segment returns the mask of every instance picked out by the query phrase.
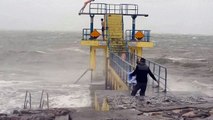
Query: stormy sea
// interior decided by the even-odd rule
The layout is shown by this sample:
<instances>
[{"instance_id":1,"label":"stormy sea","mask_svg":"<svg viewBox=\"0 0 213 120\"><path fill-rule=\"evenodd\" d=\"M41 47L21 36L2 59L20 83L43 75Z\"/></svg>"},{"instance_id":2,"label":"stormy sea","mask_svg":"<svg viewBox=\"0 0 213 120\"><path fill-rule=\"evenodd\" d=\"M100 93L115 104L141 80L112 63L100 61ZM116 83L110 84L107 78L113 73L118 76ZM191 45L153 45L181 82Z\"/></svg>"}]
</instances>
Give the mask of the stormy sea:
<instances>
[{"instance_id":1,"label":"stormy sea","mask_svg":"<svg viewBox=\"0 0 213 120\"><path fill-rule=\"evenodd\" d=\"M49 93L50 107L79 107L90 106L91 103L89 86L90 84L90 75L88 72L77 84L73 84L85 71L89 66L89 48L80 46L81 32L51 32L19 31L1 31L0 34L0 113L10 112L14 109L19 109L23 108L25 95L25 91L30 91L32 98L32 108L38 108L42 89ZM184 91L201 92L206 95L213 96L213 36L191 35L159 34L153 34L152 39L155 43L155 47L153 48L144 49L144 57L161 64L168 68L168 82L170 91ZM102 71L103 69L102 50L97 52L97 70ZM102 72L99 72L94 75L94 79L101 79L104 77Z\"/></svg>"}]
</instances>

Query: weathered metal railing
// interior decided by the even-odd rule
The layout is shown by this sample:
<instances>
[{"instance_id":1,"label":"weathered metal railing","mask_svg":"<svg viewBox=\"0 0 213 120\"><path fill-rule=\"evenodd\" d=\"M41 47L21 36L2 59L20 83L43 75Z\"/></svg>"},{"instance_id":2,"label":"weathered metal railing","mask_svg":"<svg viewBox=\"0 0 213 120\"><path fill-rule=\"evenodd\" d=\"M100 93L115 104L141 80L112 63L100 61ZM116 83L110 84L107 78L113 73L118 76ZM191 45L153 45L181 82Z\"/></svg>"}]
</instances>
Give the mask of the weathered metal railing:
<instances>
[{"instance_id":1,"label":"weathered metal railing","mask_svg":"<svg viewBox=\"0 0 213 120\"><path fill-rule=\"evenodd\" d=\"M100 34L101 35L97 38L96 39L92 38L90 34L91 34L91 32L89 28L84 28L82 31L82 40L95 40L102 41L103 40L102 36L102 32L101 29L96 29ZM105 37L108 35L104 34L104 38Z\"/></svg>"},{"instance_id":2,"label":"weathered metal railing","mask_svg":"<svg viewBox=\"0 0 213 120\"><path fill-rule=\"evenodd\" d=\"M120 4L120 5L122 12L121 13L126 15L130 14L131 15L135 15L136 14L137 16L138 12L138 5L136 4Z\"/></svg>"},{"instance_id":3,"label":"weathered metal railing","mask_svg":"<svg viewBox=\"0 0 213 120\"><path fill-rule=\"evenodd\" d=\"M114 4L98 3L91 3L89 7L89 13L92 14L117 14L130 15L134 15L138 14L138 5L136 4Z\"/></svg>"},{"instance_id":4,"label":"weathered metal railing","mask_svg":"<svg viewBox=\"0 0 213 120\"><path fill-rule=\"evenodd\" d=\"M164 88L164 90L162 91L166 92L167 90L167 68L155 62L147 60L147 63L150 69L152 69L153 74L157 76L156 80L157 79L158 88L159 87ZM152 83L152 84L154 88L154 80Z\"/></svg>"},{"instance_id":5,"label":"weathered metal railing","mask_svg":"<svg viewBox=\"0 0 213 120\"><path fill-rule=\"evenodd\" d=\"M122 10L120 4L107 4L107 13L112 14L121 14L122 12Z\"/></svg>"},{"instance_id":6,"label":"weathered metal railing","mask_svg":"<svg viewBox=\"0 0 213 120\"><path fill-rule=\"evenodd\" d=\"M82 78L82 77L86 75L86 72L87 74L90 70L91 72L91 79L90 77L92 83L93 77L93 70L89 68L90 69L86 69L83 73L73 84L77 84Z\"/></svg>"},{"instance_id":7,"label":"weathered metal railing","mask_svg":"<svg viewBox=\"0 0 213 120\"><path fill-rule=\"evenodd\" d=\"M133 70L134 68L134 66L127 61L123 60L122 59L119 54L120 53L115 54L117 53L113 53L111 52L109 56L110 65L120 77L124 82L125 83L130 87L132 87L128 84L128 80L129 72Z\"/></svg>"},{"instance_id":8,"label":"weathered metal railing","mask_svg":"<svg viewBox=\"0 0 213 120\"><path fill-rule=\"evenodd\" d=\"M49 110L49 95L46 91L42 90L42 92L40 100L39 108L42 109L43 109L43 108L46 103L46 106ZM46 100L45 98L46 96Z\"/></svg>"},{"instance_id":9,"label":"weathered metal railing","mask_svg":"<svg viewBox=\"0 0 213 120\"><path fill-rule=\"evenodd\" d=\"M107 4L105 3L91 3L89 7L89 13L92 14L106 14L107 12Z\"/></svg>"},{"instance_id":10,"label":"weathered metal railing","mask_svg":"<svg viewBox=\"0 0 213 120\"><path fill-rule=\"evenodd\" d=\"M149 67L150 69L156 77L159 88L163 88L164 90L162 91L166 92L168 87L167 86L167 68L164 66L150 60L147 60L146 58L146 63ZM136 65L135 63L138 62L136 61L142 58L134 54L128 53L126 53L129 58L130 59L127 59L129 62ZM152 86L155 87L154 84L154 80Z\"/></svg>"},{"instance_id":11,"label":"weathered metal railing","mask_svg":"<svg viewBox=\"0 0 213 120\"><path fill-rule=\"evenodd\" d=\"M150 30L135 30L135 34L136 33L139 31L141 31L144 35L144 37L140 40L137 41L146 42L150 42L150 36L151 38L150 34ZM126 30L125 33L125 40L130 41L134 41L137 39L134 37L136 39L132 40L133 36L132 35L132 30Z\"/></svg>"},{"instance_id":12,"label":"weathered metal railing","mask_svg":"<svg viewBox=\"0 0 213 120\"><path fill-rule=\"evenodd\" d=\"M31 109L32 102L31 99L31 93L28 91L26 91L24 103L24 109L28 109L28 103L29 105L29 109Z\"/></svg>"},{"instance_id":13,"label":"weathered metal railing","mask_svg":"<svg viewBox=\"0 0 213 120\"><path fill-rule=\"evenodd\" d=\"M135 55L136 54L125 53L121 53L121 54L117 53L113 53L111 52L109 57L110 65L120 77L131 89L131 85L128 84L128 79L129 73L133 71L135 69L137 60L141 58L140 57ZM149 60L146 60L146 64L148 65L150 69L156 77L157 78L158 90L159 92L161 87L162 88L165 93L167 90L167 68L159 64ZM122 54L125 54L126 58L122 58L121 55ZM152 86L155 87L154 84L154 80Z\"/></svg>"}]
</instances>

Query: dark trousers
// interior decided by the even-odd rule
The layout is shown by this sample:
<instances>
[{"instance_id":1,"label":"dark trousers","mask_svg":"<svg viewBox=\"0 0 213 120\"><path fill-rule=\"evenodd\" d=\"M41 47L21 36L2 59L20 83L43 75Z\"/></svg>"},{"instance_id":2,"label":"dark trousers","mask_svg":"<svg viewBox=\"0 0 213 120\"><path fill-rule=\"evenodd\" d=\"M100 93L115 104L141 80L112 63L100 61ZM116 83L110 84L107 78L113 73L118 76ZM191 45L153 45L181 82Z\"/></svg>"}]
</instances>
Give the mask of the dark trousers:
<instances>
[{"instance_id":1,"label":"dark trousers","mask_svg":"<svg viewBox=\"0 0 213 120\"><path fill-rule=\"evenodd\" d=\"M105 40L104 35L105 37L104 33L104 29L105 30L103 26L102 28L102 34L103 40Z\"/></svg>"},{"instance_id":2,"label":"dark trousers","mask_svg":"<svg viewBox=\"0 0 213 120\"><path fill-rule=\"evenodd\" d=\"M134 85L131 95L134 96L137 94L138 90L140 90L140 96L145 96L145 94L147 83L137 83L135 87Z\"/></svg>"}]
</instances>

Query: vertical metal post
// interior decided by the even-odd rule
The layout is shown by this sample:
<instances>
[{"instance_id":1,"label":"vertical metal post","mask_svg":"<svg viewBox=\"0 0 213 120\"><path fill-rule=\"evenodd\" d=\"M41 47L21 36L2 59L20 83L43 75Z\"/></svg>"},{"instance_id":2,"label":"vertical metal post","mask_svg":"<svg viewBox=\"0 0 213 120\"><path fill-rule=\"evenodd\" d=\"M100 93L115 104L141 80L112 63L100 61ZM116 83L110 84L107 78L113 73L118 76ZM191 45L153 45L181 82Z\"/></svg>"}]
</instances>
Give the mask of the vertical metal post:
<instances>
[{"instance_id":1,"label":"vertical metal post","mask_svg":"<svg viewBox=\"0 0 213 120\"><path fill-rule=\"evenodd\" d=\"M90 49L90 68L94 70L96 69L96 48L93 46L91 46Z\"/></svg>"},{"instance_id":2,"label":"vertical metal post","mask_svg":"<svg viewBox=\"0 0 213 120\"><path fill-rule=\"evenodd\" d=\"M147 42L150 42L150 30L147 30Z\"/></svg>"},{"instance_id":3,"label":"vertical metal post","mask_svg":"<svg viewBox=\"0 0 213 120\"><path fill-rule=\"evenodd\" d=\"M92 33L94 28L94 17L95 15L94 14L90 14L90 33Z\"/></svg>"},{"instance_id":4,"label":"vertical metal post","mask_svg":"<svg viewBox=\"0 0 213 120\"><path fill-rule=\"evenodd\" d=\"M27 107L27 103L26 105L27 101L27 91L26 91L24 104L24 109L28 108Z\"/></svg>"},{"instance_id":5,"label":"vertical metal post","mask_svg":"<svg viewBox=\"0 0 213 120\"><path fill-rule=\"evenodd\" d=\"M84 28L82 31L82 40L84 40L84 34L85 36L84 32Z\"/></svg>"},{"instance_id":6,"label":"vertical metal post","mask_svg":"<svg viewBox=\"0 0 213 120\"><path fill-rule=\"evenodd\" d=\"M160 78L161 74L160 76L161 72L161 66L159 66L158 77L158 91L159 93L160 85Z\"/></svg>"},{"instance_id":7,"label":"vertical metal post","mask_svg":"<svg viewBox=\"0 0 213 120\"><path fill-rule=\"evenodd\" d=\"M89 69L91 70L91 84L93 81L93 69Z\"/></svg>"},{"instance_id":8,"label":"vertical metal post","mask_svg":"<svg viewBox=\"0 0 213 120\"><path fill-rule=\"evenodd\" d=\"M155 81L153 79L152 84L152 88L156 87L155 86ZM155 71L155 67L153 65L153 74ZM149 60L148 66L149 64L149 69L151 65L150 66L151 62Z\"/></svg>"},{"instance_id":9,"label":"vertical metal post","mask_svg":"<svg viewBox=\"0 0 213 120\"><path fill-rule=\"evenodd\" d=\"M108 67L109 63L108 65L109 59L109 57L107 57L106 60L106 70L105 83L105 88L107 91L108 87Z\"/></svg>"},{"instance_id":10,"label":"vertical metal post","mask_svg":"<svg viewBox=\"0 0 213 120\"><path fill-rule=\"evenodd\" d=\"M29 99L30 104L29 102L30 106L30 110L32 106L31 93L29 93L29 97L30 101Z\"/></svg>"},{"instance_id":11,"label":"vertical metal post","mask_svg":"<svg viewBox=\"0 0 213 120\"><path fill-rule=\"evenodd\" d=\"M46 93L47 97L46 95L47 99L47 107L49 110L49 95L50 94Z\"/></svg>"},{"instance_id":12,"label":"vertical metal post","mask_svg":"<svg viewBox=\"0 0 213 120\"><path fill-rule=\"evenodd\" d=\"M135 32L136 20L137 15L133 15L131 16L132 18L132 40L135 40L135 36L134 38L135 35Z\"/></svg>"},{"instance_id":13,"label":"vertical metal post","mask_svg":"<svg viewBox=\"0 0 213 120\"><path fill-rule=\"evenodd\" d=\"M40 100L39 108L43 108L43 105L42 104L44 91L43 89L42 92Z\"/></svg>"},{"instance_id":14,"label":"vertical metal post","mask_svg":"<svg viewBox=\"0 0 213 120\"><path fill-rule=\"evenodd\" d=\"M167 90L167 69L165 69L165 89L164 91L166 94Z\"/></svg>"}]
</instances>

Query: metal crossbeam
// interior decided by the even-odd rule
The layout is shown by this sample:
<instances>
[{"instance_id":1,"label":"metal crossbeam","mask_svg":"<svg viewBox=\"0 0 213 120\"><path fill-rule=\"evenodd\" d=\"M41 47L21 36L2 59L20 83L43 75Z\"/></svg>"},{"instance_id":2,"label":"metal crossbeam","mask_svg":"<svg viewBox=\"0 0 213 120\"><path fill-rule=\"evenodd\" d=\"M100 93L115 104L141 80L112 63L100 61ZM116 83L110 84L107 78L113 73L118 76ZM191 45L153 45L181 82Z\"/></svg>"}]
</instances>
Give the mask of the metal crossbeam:
<instances>
[{"instance_id":1,"label":"metal crossbeam","mask_svg":"<svg viewBox=\"0 0 213 120\"><path fill-rule=\"evenodd\" d=\"M89 7L89 12L82 12L78 14L81 15L99 15L114 14L118 15L131 16L135 15L137 16L141 16L148 17L148 14L138 14L138 5L136 4L114 4L98 3L91 3Z\"/></svg>"},{"instance_id":2,"label":"metal crossbeam","mask_svg":"<svg viewBox=\"0 0 213 120\"><path fill-rule=\"evenodd\" d=\"M119 13L121 14L117 13L114 13L115 16L116 15L131 16L134 15L140 16L147 17L150 15L146 14L123 14ZM90 14L97 15L106 15L108 13L97 13L93 12L89 13L82 12L84 13L79 13L79 15L92 15ZM110 14L114 14L112 13L110 13Z\"/></svg>"}]
</instances>

